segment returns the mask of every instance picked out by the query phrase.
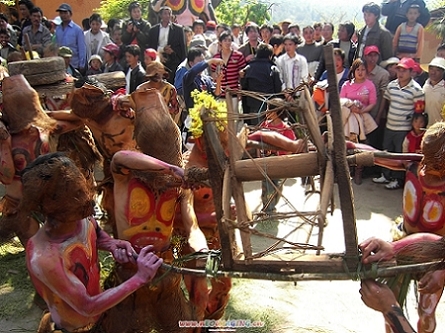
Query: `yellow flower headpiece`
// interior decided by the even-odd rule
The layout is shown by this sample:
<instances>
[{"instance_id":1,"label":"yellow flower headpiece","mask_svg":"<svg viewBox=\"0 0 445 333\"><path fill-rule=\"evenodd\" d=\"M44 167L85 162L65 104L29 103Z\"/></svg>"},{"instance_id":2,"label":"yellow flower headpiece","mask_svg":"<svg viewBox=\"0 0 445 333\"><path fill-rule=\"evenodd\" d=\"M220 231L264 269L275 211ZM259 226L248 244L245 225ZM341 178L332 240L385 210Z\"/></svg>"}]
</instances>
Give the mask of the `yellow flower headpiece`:
<instances>
[{"instance_id":1,"label":"yellow flower headpiece","mask_svg":"<svg viewBox=\"0 0 445 333\"><path fill-rule=\"evenodd\" d=\"M203 107L208 110L209 115L214 119L217 129L222 132L225 128L227 123L227 110L225 102L216 101L216 99L210 94L205 91L201 92L195 89L191 94L194 100L194 107L189 110L189 114L192 122L191 121L190 131L194 138L198 138L202 136L203 132L203 123L200 114Z\"/></svg>"}]
</instances>

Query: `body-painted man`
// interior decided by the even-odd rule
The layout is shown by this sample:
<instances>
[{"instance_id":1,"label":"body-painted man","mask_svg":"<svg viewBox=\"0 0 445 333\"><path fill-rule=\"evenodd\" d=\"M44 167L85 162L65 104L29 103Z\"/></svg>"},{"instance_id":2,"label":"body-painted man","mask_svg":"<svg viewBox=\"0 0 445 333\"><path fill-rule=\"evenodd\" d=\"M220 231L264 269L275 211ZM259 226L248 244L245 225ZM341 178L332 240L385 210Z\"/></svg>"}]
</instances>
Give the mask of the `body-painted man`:
<instances>
[{"instance_id":1,"label":"body-painted man","mask_svg":"<svg viewBox=\"0 0 445 333\"><path fill-rule=\"evenodd\" d=\"M102 230L91 216L93 212L93 194L84 176L70 159L60 153L41 155L24 170L22 175L23 189L23 198L20 204L20 217L33 212L41 214L44 220L43 226L29 241L26 253L28 271L35 288L45 301L50 312L44 315L40 324L38 333L61 332L117 332L108 327L105 311L114 306L127 296L151 280L163 261L152 253L153 247L146 247L139 252L136 274L118 287L102 292L99 279L98 249L109 251L118 262L124 263L135 262L134 250L128 242L111 238Z\"/></svg>"},{"instance_id":2,"label":"body-painted man","mask_svg":"<svg viewBox=\"0 0 445 333\"><path fill-rule=\"evenodd\" d=\"M378 247L380 243L373 239L363 242L360 246L364 252L363 259L364 263L375 262L381 259L391 259L396 252L408 245L424 239L432 240L439 239L445 235L445 199L444 195L445 183L444 151L445 147L445 122L439 122L430 127L425 133L421 146L424 156L417 170L408 169L403 194L403 229L409 236L384 247ZM442 295L445 284L445 270L426 272L418 281L419 301L418 310L419 318L417 326L419 333L434 332L436 327L435 311ZM401 161L391 161L379 158L375 163L393 169L406 169ZM390 253L382 250L390 248ZM387 325L393 327L391 323L387 321ZM415 257L415 252L410 254Z\"/></svg>"}]
</instances>

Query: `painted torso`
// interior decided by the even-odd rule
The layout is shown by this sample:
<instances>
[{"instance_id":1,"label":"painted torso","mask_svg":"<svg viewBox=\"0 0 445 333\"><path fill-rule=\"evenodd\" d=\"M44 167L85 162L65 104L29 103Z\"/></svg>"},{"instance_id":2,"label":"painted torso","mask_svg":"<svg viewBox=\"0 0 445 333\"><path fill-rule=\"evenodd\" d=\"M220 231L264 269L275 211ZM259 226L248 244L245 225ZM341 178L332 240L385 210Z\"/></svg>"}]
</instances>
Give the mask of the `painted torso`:
<instances>
[{"instance_id":1,"label":"painted torso","mask_svg":"<svg viewBox=\"0 0 445 333\"><path fill-rule=\"evenodd\" d=\"M430 232L444 236L445 234L445 181L441 181L436 177L426 174L422 168L416 173L410 170L407 171L405 185L403 195L403 204L404 226L408 234L419 232Z\"/></svg>"},{"instance_id":2,"label":"painted torso","mask_svg":"<svg viewBox=\"0 0 445 333\"><path fill-rule=\"evenodd\" d=\"M176 207L179 201L180 192L180 188L169 188L163 191L153 190L138 180L133 178L126 184L115 183L115 187L114 191L116 204L115 207L117 226L118 238L130 241L137 252L146 245L154 245L157 251L166 250L169 246L173 227L173 223Z\"/></svg>"},{"instance_id":3,"label":"painted torso","mask_svg":"<svg viewBox=\"0 0 445 333\"><path fill-rule=\"evenodd\" d=\"M87 218L79 221L78 228L74 235L67 240L53 241L49 241L43 228L33 237L29 241L27 249L27 263L31 278L36 288L37 292L41 295L48 305L52 318L56 324L68 330L73 330L77 328L84 327L97 321L98 316L90 317L86 317L76 312L64 299L69 295L54 292L55 289L48 280L50 274L55 274L62 279L77 279L85 286L87 293L91 296L98 295L101 291L99 280L100 276L97 254L96 242L97 237L94 225Z\"/></svg>"}]
</instances>

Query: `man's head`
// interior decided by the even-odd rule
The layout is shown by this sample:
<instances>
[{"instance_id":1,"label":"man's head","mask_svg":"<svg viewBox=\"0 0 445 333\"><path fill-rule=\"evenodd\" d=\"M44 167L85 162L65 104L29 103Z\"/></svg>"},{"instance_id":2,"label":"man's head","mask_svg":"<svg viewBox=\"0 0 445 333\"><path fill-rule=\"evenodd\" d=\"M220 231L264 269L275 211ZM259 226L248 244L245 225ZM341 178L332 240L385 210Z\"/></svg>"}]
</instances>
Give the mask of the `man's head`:
<instances>
[{"instance_id":1,"label":"man's head","mask_svg":"<svg viewBox=\"0 0 445 333\"><path fill-rule=\"evenodd\" d=\"M310 44L314 43L314 29L313 27L308 25L309 26L304 27L303 30L303 37L305 41L306 44Z\"/></svg>"},{"instance_id":2,"label":"man's head","mask_svg":"<svg viewBox=\"0 0 445 333\"><path fill-rule=\"evenodd\" d=\"M195 35L202 34L204 34L205 30L205 22L200 19L198 19L193 22L192 29Z\"/></svg>"},{"instance_id":3,"label":"man's head","mask_svg":"<svg viewBox=\"0 0 445 333\"><path fill-rule=\"evenodd\" d=\"M8 18L7 17L4 13L0 13L0 29L7 29L8 22Z\"/></svg>"},{"instance_id":4,"label":"man's head","mask_svg":"<svg viewBox=\"0 0 445 333\"><path fill-rule=\"evenodd\" d=\"M136 67L136 66L139 62L140 55L141 53L140 48L139 46L135 44L131 44L131 45L126 46L125 51L125 55L127 64L132 68Z\"/></svg>"},{"instance_id":5,"label":"man's head","mask_svg":"<svg viewBox=\"0 0 445 333\"><path fill-rule=\"evenodd\" d=\"M99 33L102 25L102 19L100 15L96 13L94 13L90 16L89 21L90 27L91 29L91 33L95 34Z\"/></svg>"},{"instance_id":6,"label":"man's head","mask_svg":"<svg viewBox=\"0 0 445 333\"><path fill-rule=\"evenodd\" d=\"M187 54L187 61L189 66L192 67L196 64L204 60L204 52L202 49L193 47L191 48L190 48Z\"/></svg>"},{"instance_id":7,"label":"man's head","mask_svg":"<svg viewBox=\"0 0 445 333\"><path fill-rule=\"evenodd\" d=\"M397 79L399 80L399 84L406 85L411 79L411 75L413 70L416 66L416 64L414 60L410 58L402 58L397 65Z\"/></svg>"},{"instance_id":8,"label":"man's head","mask_svg":"<svg viewBox=\"0 0 445 333\"><path fill-rule=\"evenodd\" d=\"M249 41L252 42L258 41L259 32L259 28L255 23L251 23L245 27L245 33L247 36Z\"/></svg>"},{"instance_id":9,"label":"man's head","mask_svg":"<svg viewBox=\"0 0 445 333\"><path fill-rule=\"evenodd\" d=\"M241 26L238 24L236 23L231 26L231 28L232 34L236 37L238 37L240 32L241 32Z\"/></svg>"},{"instance_id":10,"label":"man's head","mask_svg":"<svg viewBox=\"0 0 445 333\"><path fill-rule=\"evenodd\" d=\"M20 0L19 3L19 7L20 13L22 18L29 18L30 14L30 11L34 6L33 2L29 0Z\"/></svg>"},{"instance_id":11,"label":"man's head","mask_svg":"<svg viewBox=\"0 0 445 333\"><path fill-rule=\"evenodd\" d=\"M284 37L280 34L274 34L270 39L269 43L272 47L275 55L279 55L282 53L284 46Z\"/></svg>"},{"instance_id":12,"label":"man's head","mask_svg":"<svg viewBox=\"0 0 445 333\"><path fill-rule=\"evenodd\" d=\"M72 13L72 9L70 5L65 3L63 3L58 7L59 8L55 11L58 12L61 19L63 23L69 23L71 20Z\"/></svg>"},{"instance_id":13,"label":"man's head","mask_svg":"<svg viewBox=\"0 0 445 333\"><path fill-rule=\"evenodd\" d=\"M31 22L33 26L40 26L43 17L43 13L40 7L34 7L30 10Z\"/></svg>"},{"instance_id":14,"label":"man's head","mask_svg":"<svg viewBox=\"0 0 445 333\"><path fill-rule=\"evenodd\" d=\"M10 32L6 29L0 29L0 45L3 47L8 47L8 45L10 41Z\"/></svg>"},{"instance_id":15,"label":"man's head","mask_svg":"<svg viewBox=\"0 0 445 333\"><path fill-rule=\"evenodd\" d=\"M206 22L206 30L211 31L215 31L217 25L215 21L214 20L210 20Z\"/></svg>"},{"instance_id":16,"label":"man's head","mask_svg":"<svg viewBox=\"0 0 445 333\"><path fill-rule=\"evenodd\" d=\"M290 33L285 36L284 36L283 40L284 46L286 53L290 54L294 54L298 45L301 44L301 39L296 35Z\"/></svg>"},{"instance_id":17,"label":"man's head","mask_svg":"<svg viewBox=\"0 0 445 333\"><path fill-rule=\"evenodd\" d=\"M377 65L379 59L380 53L379 49L378 47L374 45L369 45L371 46L366 46L364 50L364 57L368 66L372 67L372 68Z\"/></svg>"},{"instance_id":18,"label":"man's head","mask_svg":"<svg viewBox=\"0 0 445 333\"><path fill-rule=\"evenodd\" d=\"M322 31L322 35L325 41L329 41L333 39L334 27L334 25L333 24L329 22L325 22L323 25Z\"/></svg>"},{"instance_id":19,"label":"man's head","mask_svg":"<svg viewBox=\"0 0 445 333\"><path fill-rule=\"evenodd\" d=\"M442 80L444 74L445 68L445 59L438 57L432 59L428 66L428 73L430 81L435 84Z\"/></svg>"},{"instance_id":20,"label":"man's head","mask_svg":"<svg viewBox=\"0 0 445 333\"><path fill-rule=\"evenodd\" d=\"M300 36L300 28L298 24L294 23L293 23L289 25L288 28L289 33L291 33L295 35Z\"/></svg>"},{"instance_id":21,"label":"man's head","mask_svg":"<svg viewBox=\"0 0 445 333\"><path fill-rule=\"evenodd\" d=\"M22 173L23 195L21 206L29 212L38 212L49 218L50 224L53 219L60 223L67 221L76 221L94 214L94 206L93 193L90 189L84 176L72 160L67 157L62 153L59 152L40 156L25 168Z\"/></svg>"},{"instance_id":22,"label":"man's head","mask_svg":"<svg viewBox=\"0 0 445 333\"><path fill-rule=\"evenodd\" d=\"M119 46L114 43L111 42L102 47L102 50L105 51L103 55L108 54L113 57L113 61L118 58L120 53L120 49Z\"/></svg>"},{"instance_id":23,"label":"man's head","mask_svg":"<svg viewBox=\"0 0 445 333\"><path fill-rule=\"evenodd\" d=\"M278 25L273 25L273 35L277 34L282 35L282 30L280 26Z\"/></svg>"},{"instance_id":24,"label":"man's head","mask_svg":"<svg viewBox=\"0 0 445 333\"><path fill-rule=\"evenodd\" d=\"M170 23L171 21L172 14L172 10L171 8L167 6L164 6L160 8L159 15L160 15L161 23L165 25Z\"/></svg>"},{"instance_id":25,"label":"man's head","mask_svg":"<svg viewBox=\"0 0 445 333\"><path fill-rule=\"evenodd\" d=\"M321 34L322 28L323 26L321 22L317 22L313 24L314 32L314 39L316 40L320 40L322 35Z\"/></svg>"},{"instance_id":26,"label":"man's head","mask_svg":"<svg viewBox=\"0 0 445 333\"><path fill-rule=\"evenodd\" d=\"M350 41L355 31L355 26L352 22L349 21L339 24L338 37L340 41Z\"/></svg>"},{"instance_id":27,"label":"man's head","mask_svg":"<svg viewBox=\"0 0 445 333\"><path fill-rule=\"evenodd\" d=\"M362 11L364 15L364 19L367 26L372 27L379 20L381 12L380 6L373 2L371 2L366 4L362 7Z\"/></svg>"},{"instance_id":28,"label":"man's head","mask_svg":"<svg viewBox=\"0 0 445 333\"><path fill-rule=\"evenodd\" d=\"M230 32L225 31L223 32L222 32L218 38L219 43L223 49L227 49L231 48L231 45L233 41L233 37Z\"/></svg>"},{"instance_id":29,"label":"man's head","mask_svg":"<svg viewBox=\"0 0 445 333\"><path fill-rule=\"evenodd\" d=\"M256 56L256 58L261 59L271 59L273 55L273 48L271 45L264 43L260 43L257 49Z\"/></svg>"},{"instance_id":30,"label":"man's head","mask_svg":"<svg viewBox=\"0 0 445 333\"><path fill-rule=\"evenodd\" d=\"M441 46L440 44L436 50L436 57L438 57L445 58L445 44L441 44Z\"/></svg>"},{"instance_id":31,"label":"man's head","mask_svg":"<svg viewBox=\"0 0 445 333\"><path fill-rule=\"evenodd\" d=\"M260 29L259 27L260 35L260 36L262 40L267 42L269 41L273 31L273 27L271 25L264 23L266 24L261 25Z\"/></svg>"}]
</instances>

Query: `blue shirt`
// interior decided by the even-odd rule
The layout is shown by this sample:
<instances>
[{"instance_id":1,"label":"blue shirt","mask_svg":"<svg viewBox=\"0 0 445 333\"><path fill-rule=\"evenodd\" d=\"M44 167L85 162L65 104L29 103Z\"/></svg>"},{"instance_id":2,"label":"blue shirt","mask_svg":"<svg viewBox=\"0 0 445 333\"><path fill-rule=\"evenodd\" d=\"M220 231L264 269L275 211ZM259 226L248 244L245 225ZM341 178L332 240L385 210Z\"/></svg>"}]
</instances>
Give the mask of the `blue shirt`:
<instances>
[{"instance_id":1,"label":"blue shirt","mask_svg":"<svg viewBox=\"0 0 445 333\"><path fill-rule=\"evenodd\" d=\"M64 46L68 47L72 50L73 54L71 61L71 65L75 68L81 69L86 67L86 47L84 39L84 33L82 29L76 24L71 20L68 25L64 29L62 24L57 27L55 33L56 37L56 41L59 47Z\"/></svg>"}]
</instances>

